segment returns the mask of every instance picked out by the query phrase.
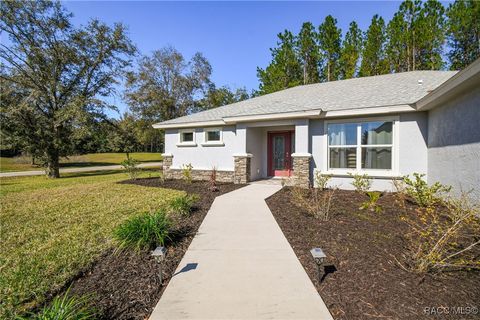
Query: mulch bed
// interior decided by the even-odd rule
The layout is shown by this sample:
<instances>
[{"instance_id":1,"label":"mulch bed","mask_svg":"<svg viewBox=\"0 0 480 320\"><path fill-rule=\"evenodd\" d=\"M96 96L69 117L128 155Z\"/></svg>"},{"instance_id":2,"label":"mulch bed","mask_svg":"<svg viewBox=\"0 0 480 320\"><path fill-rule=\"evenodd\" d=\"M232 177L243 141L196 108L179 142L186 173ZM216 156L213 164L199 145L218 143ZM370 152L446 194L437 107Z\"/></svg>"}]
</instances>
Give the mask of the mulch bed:
<instances>
[{"instance_id":1,"label":"mulch bed","mask_svg":"<svg viewBox=\"0 0 480 320\"><path fill-rule=\"evenodd\" d=\"M166 259L163 263L163 286L160 285L158 265L150 255L148 251L140 252L124 251L120 253L110 250L104 253L91 268L80 275L71 285L71 294L91 295L92 303L97 310L101 319L146 319L150 315L182 258L209 209L215 197L242 187L242 185L226 184L218 183L219 191L215 192L209 191L207 182L194 182L190 184L177 180L169 180L161 184L158 178L149 178L120 182L151 187L171 188L185 191L190 194L196 194L200 196L192 214L188 217L181 217L173 241L167 245Z\"/></svg>"},{"instance_id":2,"label":"mulch bed","mask_svg":"<svg viewBox=\"0 0 480 320\"><path fill-rule=\"evenodd\" d=\"M480 271L460 271L424 276L407 271L400 267L399 262L405 261L406 243L405 234L407 225L402 222L392 194L384 194L377 203L383 207L383 212L378 214L367 210L359 210L360 204L368 198L364 195L351 191L338 190L335 195L332 208L333 217L328 221L322 221L311 216L303 209L294 205L291 188L284 188L266 200L275 218L309 276L335 319L480 319L480 313L456 314L450 308L449 315L445 315L445 309L439 309L443 314L436 315L426 314L424 310L428 307L469 307L480 308ZM319 282L317 268L309 251L315 247L321 247L327 255L323 280ZM407 210L414 211L415 205L409 204Z\"/></svg>"}]
</instances>

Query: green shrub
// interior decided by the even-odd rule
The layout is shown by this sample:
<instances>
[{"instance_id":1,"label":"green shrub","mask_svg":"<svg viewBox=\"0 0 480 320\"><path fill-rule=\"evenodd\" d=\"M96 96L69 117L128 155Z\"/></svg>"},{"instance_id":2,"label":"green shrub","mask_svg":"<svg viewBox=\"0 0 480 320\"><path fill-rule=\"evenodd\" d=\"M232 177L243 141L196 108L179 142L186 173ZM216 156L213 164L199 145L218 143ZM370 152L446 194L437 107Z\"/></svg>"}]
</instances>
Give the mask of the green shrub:
<instances>
[{"instance_id":1,"label":"green shrub","mask_svg":"<svg viewBox=\"0 0 480 320\"><path fill-rule=\"evenodd\" d=\"M353 174L349 173L350 176L352 176L353 180L352 184L355 188L356 191L362 193L366 193L370 189L372 182L372 181L368 176L367 174L359 175L361 174Z\"/></svg>"},{"instance_id":2,"label":"green shrub","mask_svg":"<svg viewBox=\"0 0 480 320\"><path fill-rule=\"evenodd\" d=\"M165 211L158 211L154 213L146 213L130 218L118 226L114 231L114 237L121 249L126 248L131 248L136 250L147 249L151 249L159 245L163 246L168 239L172 224Z\"/></svg>"},{"instance_id":3,"label":"green shrub","mask_svg":"<svg viewBox=\"0 0 480 320\"><path fill-rule=\"evenodd\" d=\"M129 158L121 162L121 164L124 168L127 173L132 180L136 180L139 174L141 169L138 166L138 161L132 158Z\"/></svg>"},{"instance_id":4,"label":"green shrub","mask_svg":"<svg viewBox=\"0 0 480 320\"><path fill-rule=\"evenodd\" d=\"M323 190L327 188L327 185L332 176L330 175L322 174L321 171L315 171L314 174L314 185L315 187L321 189L319 190Z\"/></svg>"},{"instance_id":5,"label":"green shrub","mask_svg":"<svg viewBox=\"0 0 480 320\"><path fill-rule=\"evenodd\" d=\"M69 296L69 290L68 290L64 295L55 297L51 304L43 308L38 314L30 315L26 318L20 317L16 319L52 320L80 320L95 319L96 317L95 310L88 305L90 300L88 296Z\"/></svg>"},{"instance_id":6,"label":"green shrub","mask_svg":"<svg viewBox=\"0 0 480 320\"><path fill-rule=\"evenodd\" d=\"M360 209L364 210L365 209L369 209L377 213L381 213L383 209L382 208L381 206L377 204L377 202L381 196L381 192L375 191L368 191L365 193L369 196L369 200L362 203Z\"/></svg>"},{"instance_id":7,"label":"green shrub","mask_svg":"<svg viewBox=\"0 0 480 320\"><path fill-rule=\"evenodd\" d=\"M192 174L193 166L189 163L190 164L186 164L182 165L182 172L183 180L188 183L192 183Z\"/></svg>"},{"instance_id":8,"label":"green shrub","mask_svg":"<svg viewBox=\"0 0 480 320\"><path fill-rule=\"evenodd\" d=\"M436 181L433 185L429 186L427 182L423 178L426 174L413 173L413 180L408 176L404 177L403 180L405 184L405 192L411 197L412 197L417 204L422 207L429 207L441 202L441 194L450 192L452 187L444 185Z\"/></svg>"},{"instance_id":9,"label":"green shrub","mask_svg":"<svg viewBox=\"0 0 480 320\"><path fill-rule=\"evenodd\" d=\"M184 216L190 214L194 205L199 199L200 198L196 195L184 195L177 197L170 201L168 207L169 213L174 214L182 215Z\"/></svg>"}]
</instances>

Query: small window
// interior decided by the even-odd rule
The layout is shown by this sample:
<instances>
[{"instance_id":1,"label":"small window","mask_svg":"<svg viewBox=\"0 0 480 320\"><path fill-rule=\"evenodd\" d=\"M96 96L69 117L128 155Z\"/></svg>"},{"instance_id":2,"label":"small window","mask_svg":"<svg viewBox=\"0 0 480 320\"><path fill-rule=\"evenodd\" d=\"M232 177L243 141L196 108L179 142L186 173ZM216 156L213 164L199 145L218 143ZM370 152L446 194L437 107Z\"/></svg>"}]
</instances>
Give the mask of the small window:
<instances>
[{"instance_id":1,"label":"small window","mask_svg":"<svg viewBox=\"0 0 480 320\"><path fill-rule=\"evenodd\" d=\"M222 133L221 129L216 129L205 129L205 137L204 139L206 144L215 144L222 143Z\"/></svg>"},{"instance_id":2,"label":"small window","mask_svg":"<svg viewBox=\"0 0 480 320\"><path fill-rule=\"evenodd\" d=\"M184 131L180 133L180 142L183 143L193 143L194 139L194 135L193 131Z\"/></svg>"}]
</instances>

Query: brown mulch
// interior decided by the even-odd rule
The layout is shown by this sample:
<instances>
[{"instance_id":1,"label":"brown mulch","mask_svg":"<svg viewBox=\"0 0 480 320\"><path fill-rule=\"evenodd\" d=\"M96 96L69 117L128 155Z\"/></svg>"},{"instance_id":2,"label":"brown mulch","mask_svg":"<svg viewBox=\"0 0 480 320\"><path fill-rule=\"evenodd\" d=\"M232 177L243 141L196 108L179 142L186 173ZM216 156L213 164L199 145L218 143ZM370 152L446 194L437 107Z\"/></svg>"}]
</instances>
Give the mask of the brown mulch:
<instances>
[{"instance_id":1,"label":"brown mulch","mask_svg":"<svg viewBox=\"0 0 480 320\"><path fill-rule=\"evenodd\" d=\"M295 205L290 188L285 188L268 198L267 202L275 218L309 276L335 319L480 319L480 271L460 271L437 274L420 275L405 270L399 265L406 260L405 254L407 245L405 237L407 226L402 222L392 194L384 194L378 202L383 208L383 212L378 214L367 210L359 210L360 204L368 198L364 195L351 191L338 190L335 195L332 208L333 217L328 221L322 221L311 216L303 209ZM316 266L309 251L315 247L321 247L327 255L322 281L320 283ZM424 313L427 307L435 307L437 312L442 314L433 315ZM467 307L478 309L476 314L467 311ZM413 212L416 207L412 204L408 204L408 210ZM453 310L441 309L442 307L465 308ZM461 311L465 314L453 314Z\"/></svg>"},{"instance_id":2,"label":"brown mulch","mask_svg":"<svg viewBox=\"0 0 480 320\"><path fill-rule=\"evenodd\" d=\"M188 217L181 217L174 238L167 246L166 259L163 263L163 286L160 286L158 265L150 255L148 251L142 252L124 251L120 253L110 250L104 253L91 268L80 275L71 285L71 294L91 295L92 303L97 310L101 319L144 319L148 318L159 299L187 249L216 196L238 189L244 185L225 184L219 183L217 192L209 191L207 182L194 182L190 184L177 180L169 180L161 184L158 178L148 178L120 182L152 187L170 188L185 191L190 194L196 194L200 197L195 206L193 213Z\"/></svg>"}]
</instances>

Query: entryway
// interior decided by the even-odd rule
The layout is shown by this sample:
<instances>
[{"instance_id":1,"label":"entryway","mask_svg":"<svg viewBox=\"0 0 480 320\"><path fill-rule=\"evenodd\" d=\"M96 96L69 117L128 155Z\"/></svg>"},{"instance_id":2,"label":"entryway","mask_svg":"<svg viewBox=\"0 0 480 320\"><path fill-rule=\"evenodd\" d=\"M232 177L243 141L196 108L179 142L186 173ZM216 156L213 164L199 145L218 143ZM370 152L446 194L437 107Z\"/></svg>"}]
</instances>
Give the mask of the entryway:
<instances>
[{"instance_id":1,"label":"entryway","mask_svg":"<svg viewBox=\"0 0 480 320\"><path fill-rule=\"evenodd\" d=\"M268 167L268 175L274 177L289 177L292 173L292 160L291 155L295 149L295 135L294 131L273 131L268 133L267 149L268 153L267 165Z\"/></svg>"}]
</instances>

